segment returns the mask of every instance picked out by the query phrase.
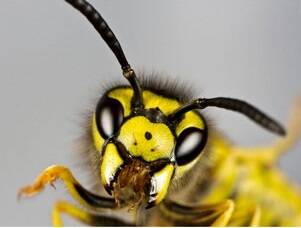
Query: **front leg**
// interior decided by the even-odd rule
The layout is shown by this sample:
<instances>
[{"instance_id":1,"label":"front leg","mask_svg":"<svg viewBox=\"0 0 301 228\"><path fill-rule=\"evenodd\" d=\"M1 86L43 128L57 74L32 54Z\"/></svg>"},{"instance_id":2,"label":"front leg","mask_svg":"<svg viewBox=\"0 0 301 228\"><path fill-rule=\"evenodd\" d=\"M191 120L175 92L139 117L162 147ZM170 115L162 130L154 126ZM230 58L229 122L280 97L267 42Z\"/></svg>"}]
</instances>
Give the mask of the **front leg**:
<instances>
[{"instance_id":1,"label":"front leg","mask_svg":"<svg viewBox=\"0 0 301 228\"><path fill-rule=\"evenodd\" d=\"M52 165L44 170L36 179L32 185L26 186L20 189L18 196L19 198L23 196L28 197L34 196L40 192L44 189L45 185L49 184L54 187L54 183L57 179L61 179L67 188L71 196L76 200L82 205L94 208L116 208L117 206L114 199L100 196L94 194L90 192L80 185L78 181L74 177L69 169L63 166L59 165Z\"/></svg>"},{"instance_id":2,"label":"front leg","mask_svg":"<svg viewBox=\"0 0 301 228\"><path fill-rule=\"evenodd\" d=\"M93 214L87 211L86 210L73 205L65 201L59 201L57 202L56 202L52 210L52 220L53 226L58 227L62 227L63 225L62 221L61 216L63 213L69 215L69 216L78 220L87 225L94 226L132 226L135 224L132 224L122 220L123 219L117 218L112 216L104 215Z\"/></svg>"},{"instance_id":3,"label":"front leg","mask_svg":"<svg viewBox=\"0 0 301 228\"><path fill-rule=\"evenodd\" d=\"M204 205L196 206L187 206L179 204L174 202L169 201L165 201L159 206L164 215L174 223L174 225L181 225L179 226L187 225L200 226L198 225L205 226L226 226L229 222L234 210L234 202L231 200L227 200L221 203Z\"/></svg>"}]
</instances>

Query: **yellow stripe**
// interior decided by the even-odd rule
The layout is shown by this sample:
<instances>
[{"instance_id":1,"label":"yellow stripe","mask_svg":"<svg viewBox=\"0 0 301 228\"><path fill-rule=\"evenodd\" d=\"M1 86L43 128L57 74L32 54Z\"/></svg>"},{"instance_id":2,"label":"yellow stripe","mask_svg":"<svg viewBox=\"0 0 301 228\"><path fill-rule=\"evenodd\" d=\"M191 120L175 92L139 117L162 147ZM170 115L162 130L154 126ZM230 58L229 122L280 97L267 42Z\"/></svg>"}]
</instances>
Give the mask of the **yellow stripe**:
<instances>
[{"instance_id":1,"label":"yellow stripe","mask_svg":"<svg viewBox=\"0 0 301 228\"><path fill-rule=\"evenodd\" d=\"M96 151L101 151L104 141L104 140L101 136L97 128L96 121L95 113L93 114L92 123L92 135L95 147L98 150Z\"/></svg>"},{"instance_id":2,"label":"yellow stripe","mask_svg":"<svg viewBox=\"0 0 301 228\"><path fill-rule=\"evenodd\" d=\"M120 156L117 149L116 145L109 143L106 148L103 155L103 158L100 169L101 180L103 185L106 186L108 186L115 175L118 169L123 163L124 162Z\"/></svg>"}]
</instances>

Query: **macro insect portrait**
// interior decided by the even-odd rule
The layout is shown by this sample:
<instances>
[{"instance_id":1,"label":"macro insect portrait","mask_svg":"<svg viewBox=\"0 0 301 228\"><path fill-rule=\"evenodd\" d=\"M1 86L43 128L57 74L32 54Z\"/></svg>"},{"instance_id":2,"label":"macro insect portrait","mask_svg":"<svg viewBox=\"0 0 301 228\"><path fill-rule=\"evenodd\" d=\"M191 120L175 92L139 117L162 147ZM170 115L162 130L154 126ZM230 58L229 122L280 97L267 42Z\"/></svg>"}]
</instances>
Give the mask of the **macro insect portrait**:
<instances>
[{"instance_id":1,"label":"macro insect portrait","mask_svg":"<svg viewBox=\"0 0 301 228\"><path fill-rule=\"evenodd\" d=\"M291 110L285 110L284 115L290 113L288 120L276 117L268 109L240 97L234 97L226 95L206 96L206 90L200 97L190 89L175 80L166 80L165 75L138 71L131 57L131 51L123 41L122 35L112 17L107 17L99 2L94 6L86 0L65 0L60 2L61 11L68 9L68 17L74 16L98 35L100 48L120 70L119 83L113 84L98 92L98 97L84 122L84 134L78 141L80 156L73 156L85 165L79 165L91 174L93 187L87 187L78 177L73 168L55 162L41 171L32 182L20 188L17 194L19 204L23 204L25 198L33 198L41 205L45 206L36 196L51 186L55 188L62 188L57 182L63 183L70 199L58 200L52 205L51 218L53 226L63 226L65 215L86 225L101 226L292 226L301 225L301 188L293 181L288 179L279 167L278 161L299 139L301 128L301 99L296 99ZM274 142L266 146L262 145L244 146L227 134L245 122L249 122L256 126L256 132L265 131L274 137ZM212 110L234 116L231 127L221 130L217 121L206 110ZM120 15L128 28L127 17L134 16L120 7ZM83 69L96 62L101 67L103 61L83 61L79 67ZM143 45L138 32L127 35ZM276 94L269 101L276 107L281 97ZM206 76L192 82L198 90ZM33 160L22 166L30 170ZM33 177L19 180L20 186ZM51 147L54 140L50 139L48 144L43 147ZM56 109L57 115L65 111L63 107L60 111ZM198 42L193 46L199 52ZM269 91L265 91L265 96L269 98ZM69 26L63 21L67 32ZM57 123L56 127L59 132L61 127ZM269 86L273 88L273 82L268 82ZM240 134L246 136L245 129ZM191 38L187 34L187 43ZM76 47L68 47L76 51ZM200 59L199 68L203 64ZM151 23L147 26L157 26ZM60 59L62 53L57 53Z\"/></svg>"}]
</instances>

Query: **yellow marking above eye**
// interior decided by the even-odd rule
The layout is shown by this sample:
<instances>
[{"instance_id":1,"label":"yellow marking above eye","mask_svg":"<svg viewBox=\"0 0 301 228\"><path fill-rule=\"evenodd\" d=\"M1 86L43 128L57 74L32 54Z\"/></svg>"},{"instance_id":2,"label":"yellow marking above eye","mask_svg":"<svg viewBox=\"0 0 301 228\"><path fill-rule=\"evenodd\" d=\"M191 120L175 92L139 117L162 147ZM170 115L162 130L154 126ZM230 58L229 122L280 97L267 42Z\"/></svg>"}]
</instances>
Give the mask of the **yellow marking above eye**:
<instances>
[{"instance_id":1,"label":"yellow marking above eye","mask_svg":"<svg viewBox=\"0 0 301 228\"><path fill-rule=\"evenodd\" d=\"M143 102L145 106L145 109L147 109L159 107L162 112L166 115L170 114L173 111L179 107L180 107L180 103L176 100L171 98L168 98L150 91L148 90L144 90L143 93ZM131 100L133 95L133 91L132 88L127 87L125 88L118 88L113 90L109 92L108 96L112 98L117 99L122 105L124 109L124 112L125 116L129 115L131 111Z\"/></svg>"},{"instance_id":2,"label":"yellow marking above eye","mask_svg":"<svg viewBox=\"0 0 301 228\"><path fill-rule=\"evenodd\" d=\"M203 120L202 119L199 114L194 111L190 111L186 113L185 112L185 116L181 121L176 128L176 134L178 135L184 130L189 127L195 127L201 129L205 129L205 124Z\"/></svg>"},{"instance_id":3,"label":"yellow marking above eye","mask_svg":"<svg viewBox=\"0 0 301 228\"><path fill-rule=\"evenodd\" d=\"M143 100L145 107L145 109L156 108L158 107L165 115L168 115L174 111L182 105L175 99L165 97L148 90L143 90ZM133 93L132 88L126 88L117 88L109 92L108 96L112 98L116 99L123 105L125 117L130 115L131 109L131 101ZM196 127L201 129L205 129L205 124L201 117L194 111L190 111L185 114L185 118L180 122L176 129L177 136L181 132L188 127Z\"/></svg>"},{"instance_id":4,"label":"yellow marking above eye","mask_svg":"<svg viewBox=\"0 0 301 228\"><path fill-rule=\"evenodd\" d=\"M168 126L162 123L153 123L144 116L138 116L132 118L128 120L121 126L120 133L118 139L126 148L132 156L137 157L142 157L145 161L149 162L164 158L170 158L175 144L175 139L171 131Z\"/></svg>"}]
</instances>

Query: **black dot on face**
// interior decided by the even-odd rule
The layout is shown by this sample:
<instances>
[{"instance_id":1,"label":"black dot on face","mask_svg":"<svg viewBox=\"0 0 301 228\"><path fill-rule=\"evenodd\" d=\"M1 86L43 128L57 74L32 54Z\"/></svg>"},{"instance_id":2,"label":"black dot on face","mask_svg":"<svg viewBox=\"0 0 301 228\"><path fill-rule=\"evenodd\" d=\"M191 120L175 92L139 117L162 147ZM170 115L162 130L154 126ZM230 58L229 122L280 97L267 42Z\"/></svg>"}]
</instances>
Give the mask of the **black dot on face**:
<instances>
[{"instance_id":1,"label":"black dot on face","mask_svg":"<svg viewBox=\"0 0 301 228\"><path fill-rule=\"evenodd\" d=\"M152 138L152 134L151 133L147 131L146 133L145 131L145 137L148 141L149 140Z\"/></svg>"}]
</instances>

